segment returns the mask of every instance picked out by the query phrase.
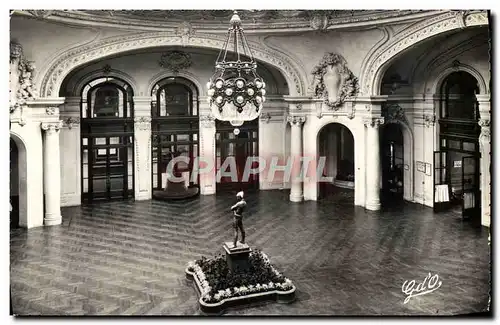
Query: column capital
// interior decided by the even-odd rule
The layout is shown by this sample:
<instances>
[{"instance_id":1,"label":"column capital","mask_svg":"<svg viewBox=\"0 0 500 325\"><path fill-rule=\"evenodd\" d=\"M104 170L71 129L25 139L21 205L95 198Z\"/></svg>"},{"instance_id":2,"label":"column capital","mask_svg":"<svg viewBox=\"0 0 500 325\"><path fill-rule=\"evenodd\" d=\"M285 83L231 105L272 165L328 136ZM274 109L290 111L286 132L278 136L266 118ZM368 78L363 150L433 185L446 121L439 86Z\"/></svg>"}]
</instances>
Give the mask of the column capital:
<instances>
[{"instance_id":1,"label":"column capital","mask_svg":"<svg viewBox=\"0 0 500 325\"><path fill-rule=\"evenodd\" d=\"M141 116L137 117L134 117L134 127L136 130L140 130L144 131L151 130L151 124L152 118L147 116Z\"/></svg>"},{"instance_id":2,"label":"column capital","mask_svg":"<svg viewBox=\"0 0 500 325\"><path fill-rule=\"evenodd\" d=\"M61 129L63 125L63 121L59 120L60 121L48 122L42 122L41 125L42 130L47 131L45 132L49 134L57 132Z\"/></svg>"},{"instance_id":3,"label":"column capital","mask_svg":"<svg viewBox=\"0 0 500 325\"><path fill-rule=\"evenodd\" d=\"M370 127L377 128L381 125L384 124L384 118L382 117L378 117L374 118L365 118L363 119L363 123L365 126L366 127Z\"/></svg>"},{"instance_id":4,"label":"column capital","mask_svg":"<svg viewBox=\"0 0 500 325\"><path fill-rule=\"evenodd\" d=\"M300 127L306 120L306 116L296 115L288 115L287 118L287 122L291 124L291 125L295 125Z\"/></svg>"},{"instance_id":5,"label":"column capital","mask_svg":"<svg viewBox=\"0 0 500 325\"><path fill-rule=\"evenodd\" d=\"M211 114L203 114L205 115L201 115L199 119L200 121L202 129L203 128L215 128L215 117Z\"/></svg>"}]
</instances>

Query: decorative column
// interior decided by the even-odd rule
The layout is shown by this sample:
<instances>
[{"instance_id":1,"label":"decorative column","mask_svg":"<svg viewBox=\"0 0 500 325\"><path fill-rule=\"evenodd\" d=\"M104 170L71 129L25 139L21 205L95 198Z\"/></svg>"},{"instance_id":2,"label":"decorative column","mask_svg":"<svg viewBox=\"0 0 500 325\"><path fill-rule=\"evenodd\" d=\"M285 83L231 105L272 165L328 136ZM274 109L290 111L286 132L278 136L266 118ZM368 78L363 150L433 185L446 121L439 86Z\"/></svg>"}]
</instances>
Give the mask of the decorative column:
<instances>
[{"instance_id":1,"label":"decorative column","mask_svg":"<svg viewBox=\"0 0 500 325\"><path fill-rule=\"evenodd\" d=\"M481 127L481 132L479 137L480 155L481 153L480 164L481 210L481 224L488 227L490 226L491 218L491 172L491 146L490 123L491 114L490 107L490 95L476 95L479 105L479 109L480 117L479 124Z\"/></svg>"},{"instance_id":2,"label":"decorative column","mask_svg":"<svg viewBox=\"0 0 500 325\"><path fill-rule=\"evenodd\" d=\"M380 191L381 171L379 135L379 126L384 123L384 118L380 117L375 118L365 118L363 121L366 128L367 126L366 139L366 199L365 208L369 210L380 210L381 205L380 202Z\"/></svg>"},{"instance_id":3,"label":"decorative column","mask_svg":"<svg viewBox=\"0 0 500 325\"><path fill-rule=\"evenodd\" d=\"M60 205L61 203L61 185L60 162L59 131L62 127L62 121L56 121L52 122L42 122L40 127L44 130L43 159L43 175L45 199L45 208L44 225L48 226L53 225L59 225L62 221Z\"/></svg>"},{"instance_id":4,"label":"decorative column","mask_svg":"<svg viewBox=\"0 0 500 325\"><path fill-rule=\"evenodd\" d=\"M152 171L151 146L152 137L151 132L151 97L147 96L134 96L134 156L134 182L135 180L134 194L135 200L149 200L152 198L151 169Z\"/></svg>"},{"instance_id":5,"label":"decorative column","mask_svg":"<svg viewBox=\"0 0 500 325\"><path fill-rule=\"evenodd\" d=\"M291 115L287 116L287 120L291 125L291 153L292 163L291 184L290 201L295 202L299 202L303 200L303 192L301 175L301 171L302 167L301 160L303 156L302 139L302 126L306 120L306 116Z\"/></svg>"},{"instance_id":6,"label":"decorative column","mask_svg":"<svg viewBox=\"0 0 500 325\"><path fill-rule=\"evenodd\" d=\"M206 101L200 100L200 121L199 119L200 126L199 130L200 148L199 162L198 165L200 177L200 195L211 195L216 193L216 147L215 138L216 128L215 119L210 112Z\"/></svg>"}]
</instances>

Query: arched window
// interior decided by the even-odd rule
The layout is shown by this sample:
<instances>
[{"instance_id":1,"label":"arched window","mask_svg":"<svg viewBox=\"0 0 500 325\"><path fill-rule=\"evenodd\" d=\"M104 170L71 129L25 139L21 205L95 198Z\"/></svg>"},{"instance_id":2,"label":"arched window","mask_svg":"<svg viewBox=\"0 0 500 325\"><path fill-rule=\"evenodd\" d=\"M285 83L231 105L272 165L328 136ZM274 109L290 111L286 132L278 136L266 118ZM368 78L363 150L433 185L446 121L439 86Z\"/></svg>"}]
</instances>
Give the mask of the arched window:
<instances>
[{"instance_id":1,"label":"arched window","mask_svg":"<svg viewBox=\"0 0 500 325\"><path fill-rule=\"evenodd\" d=\"M185 179L186 186L198 186L198 179L192 177L198 168L194 163L199 153L198 89L191 81L181 77L171 77L160 80L153 88L151 94L152 140L152 176L153 190L166 190L169 185L170 173L167 169L169 163L174 157L183 156L188 159L189 163L178 162L175 166L175 171Z\"/></svg>"},{"instance_id":2,"label":"arched window","mask_svg":"<svg viewBox=\"0 0 500 325\"><path fill-rule=\"evenodd\" d=\"M476 96L479 92L479 86L477 81L473 76L468 73L463 71L459 71L451 74L445 79L442 86L441 95L442 101L441 118L452 119L477 120L478 116L478 105Z\"/></svg>"},{"instance_id":3,"label":"arched window","mask_svg":"<svg viewBox=\"0 0 500 325\"><path fill-rule=\"evenodd\" d=\"M82 102L81 118L126 118L133 117L133 92L131 87L125 82L119 79L111 77L102 77L89 82L83 89L81 98Z\"/></svg>"},{"instance_id":4,"label":"arched window","mask_svg":"<svg viewBox=\"0 0 500 325\"><path fill-rule=\"evenodd\" d=\"M198 116L198 110L197 99L198 95L196 87L190 82L182 78L168 78L156 84L152 91L152 117L183 117Z\"/></svg>"}]
</instances>

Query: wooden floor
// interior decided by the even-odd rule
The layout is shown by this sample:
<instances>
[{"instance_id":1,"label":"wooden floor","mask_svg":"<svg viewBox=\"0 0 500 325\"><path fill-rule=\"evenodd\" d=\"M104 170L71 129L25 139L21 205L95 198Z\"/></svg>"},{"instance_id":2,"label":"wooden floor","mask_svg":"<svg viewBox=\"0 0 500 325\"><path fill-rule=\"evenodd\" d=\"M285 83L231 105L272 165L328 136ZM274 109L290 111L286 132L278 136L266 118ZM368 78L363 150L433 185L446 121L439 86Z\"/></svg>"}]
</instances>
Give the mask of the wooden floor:
<instances>
[{"instance_id":1,"label":"wooden floor","mask_svg":"<svg viewBox=\"0 0 500 325\"><path fill-rule=\"evenodd\" d=\"M297 301L289 305L268 303L226 311L230 315L453 315L484 311L488 309L490 265L487 228L477 229L452 214L434 214L431 209L415 204L404 204L379 212L371 212L352 206L352 192L342 191L317 202L290 203L286 191L261 191L247 196L248 212L244 219L248 244L267 253L273 264L295 283L297 290ZM63 208L63 225L11 232L11 288L14 313L18 315L199 315L196 291L185 278L184 269L188 261L222 252L222 243L232 238L232 220L228 208L234 201L234 192L212 196L201 196L191 201L169 203L156 201L102 203L92 206ZM442 286L434 292L412 298L405 305L402 285L407 280L423 281L429 272L439 275Z\"/></svg>"}]
</instances>

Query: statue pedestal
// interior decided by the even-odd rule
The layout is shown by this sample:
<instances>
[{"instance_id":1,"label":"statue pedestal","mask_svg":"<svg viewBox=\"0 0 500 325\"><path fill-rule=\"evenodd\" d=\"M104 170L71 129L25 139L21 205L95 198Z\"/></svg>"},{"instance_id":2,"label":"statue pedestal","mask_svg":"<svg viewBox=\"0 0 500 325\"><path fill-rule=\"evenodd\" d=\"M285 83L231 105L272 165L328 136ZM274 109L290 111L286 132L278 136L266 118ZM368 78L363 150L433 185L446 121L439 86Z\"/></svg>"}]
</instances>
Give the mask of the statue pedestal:
<instances>
[{"instance_id":1,"label":"statue pedestal","mask_svg":"<svg viewBox=\"0 0 500 325\"><path fill-rule=\"evenodd\" d=\"M242 244L238 242L236 247L233 247L233 242L225 242L223 247L226 252L226 261L231 272L233 272L237 270L241 271L245 271L249 268L249 264L248 260L251 249L247 244Z\"/></svg>"}]
</instances>

